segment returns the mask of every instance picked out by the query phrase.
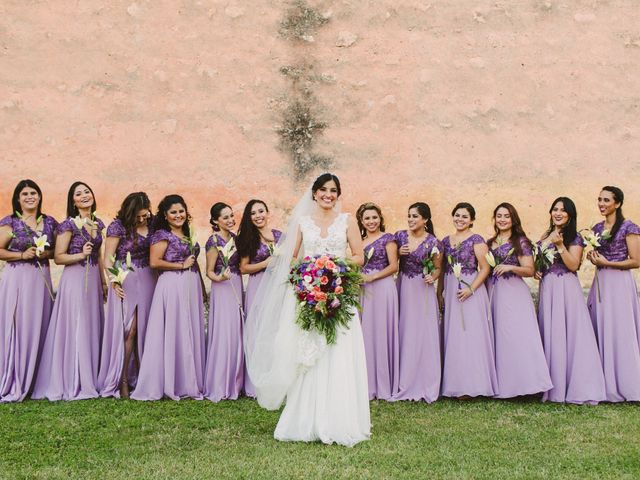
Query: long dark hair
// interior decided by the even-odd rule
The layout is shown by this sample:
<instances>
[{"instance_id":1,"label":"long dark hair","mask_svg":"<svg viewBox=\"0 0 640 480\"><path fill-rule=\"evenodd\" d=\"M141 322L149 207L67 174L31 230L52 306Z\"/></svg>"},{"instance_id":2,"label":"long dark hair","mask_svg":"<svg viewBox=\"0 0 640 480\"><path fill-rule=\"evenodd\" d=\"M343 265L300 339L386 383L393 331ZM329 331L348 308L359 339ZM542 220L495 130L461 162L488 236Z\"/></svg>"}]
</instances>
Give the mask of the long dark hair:
<instances>
[{"instance_id":1,"label":"long dark hair","mask_svg":"<svg viewBox=\"0 0 640 480\"><path fill-rule=\"evenodd\" d=\"M616 209L616 219L611 231L611 238L614 238L621 226L625 218L622 211L622 206L624 202L624 195L623 191L619 188L614 186L605 186L600 190L605 191L612 193L615 203L619 203L620 207Z\"/></svg>"},{"instance_id":2,"label":"long dark hair","mask_svg":"<svg viewBox=\"0 0 640 480\"><path fill-rule=\"evenodd\" d=\"M251 199L247 204L244 209L236 241L237 250L240 257L247 257L250 259L254 258L260 246L261 238L259 230L253 223L251 219L251 210L255 204L262 204L265 208L266 212L269 212L268 207L264 201L257 199Z\"/></svg>"},{"instance_id":3,"label":"long dark hair","mask_svg":"<svg viewBox=\"0 0 640 480\"><path fill-rule=\"evenodd\" d=\"M210 212L210 220L209 222L212 226L213 232L219 232L220 228L217 222L222 212L226 208L231 208L229 205L223 202L217 202L211 207Z\"/></svg>"},{"instance_id":4,"label":"long dark hair","mask_svg":"<svg viewBox=\"0 0 640 480\"><path fill-rule=\"evenodd\" d=\"M91 208L92 213L96 211L97 207L97 203L94 192L88 184L84 182L80 181L75 181L70 187L68 192L67 201L67 217L75 217L79 215L79 211L74 202L74 194L75 190L78 186L83 185L91 192L93 199L93 204Z\"/></svg>"},{"instance_id":5,"label":"long dark hair","mask_svg":"<svg viewBox=\"0 0 640 480\"><path fill-rule=\"evenodd\" d=\"M506 202L502 202L494 210L493 214L494 226L495 235L486 241L490 249L492 244L495 241L500 232L496 225L495 220L498 210L502 208L506 209L509 213L512 221L511 234L509 240L514 250L515 255L519 257L523 255L523 252L521 242L524 242L526 245L531 246L531 242L524 231L521 222L519 215L514 206Z\"/></svg>"},{"instance_id":6,"label":"long dark hair","mask_svg":"<svg viewBox=\"0 0 640 480\"><path fill-rule=\"evenodd\" d=\"M166 217L166 214L172 205L176 204L180 204L184 207L186 214L186 219L181 228L183 234L187 237L189 236L189 225L191 220L191 216L189 213L187 204L181 196L177 194L170 194L172 195L165 196L158 205L157 213L154 219L153 225L155 230L160 230L171 231L171 228Z\"/></svg>"},{"instance_id":7,"label":"long dark hair","mask_svg":"<svg viewBox=\"0 0 640 480\"><path fill-rule=\"evenodd\" d=\"M41 211L43 199L42 193L40 188L33 180L27 179L23 180L19 181L14 190L12 198L12 206L13 210L12 215L13 217L17 217L16 213L23 214L19 199L21 191L25 188L32 188L38 192L40 199L37 208L36 219L42 215L42 211Z\"/></svg>"},{"instance_id":8,"label":"long dark hair","mask_svg":"<svg viewBox=\"0 0 640 480\"><path fill-rule=\"evenodd\" d=\"M359 206L356 213L356 217L358 225L359 230L362 238L364 239L367 235L367 231L363 223L363 216L365 211L370 210L374 210L378 215L380 219L380 224L379 228L381 232L386 232L384 217L381 210L379 206L372 202L368 202Z\"/></svg>"},{"instance_id":9,"label":"long dark hair","mask_svg":"<svg viewBox=\"0 0 640 480\"><path fill-rule=\"evenodd\" d=\"M135 232L137 226L137 213L141 210L146 209L150 210L151 208L149 198L145 192L135 192L128 195L122 203L120 209L115 218L120 221L124 228L128 237L136 239Z\"/></svg>"},{"instance_id":10,"label":"long dark hair","mask_svg":"<svg viewBox=\"0 0 640 480\"><path fill-rule=\"evenodd\" d=\"M554 207L559 202L563 203L564 211L569 215L569 219L566 225L562 227L563 244L568 248L575 239L577 235L577 210L574 202L569 197L558 197L553 201L549 210L549 214L551 215ZM546 231L545 238L549 236L554 229L553 219L551 217L548 230Z\"/></svg>"},{"instance_id":11,"label":"long dark hair","mask_svg":"<svg viewBox=\"0 0 640 480\"><path fill-rule=\"evenodd\" d=\"M471 221L470 228L474 227L473 226L473 222L475 221L476 217L476 213L475 209L470 203L466 202L459 202L453 209L451 213L452 218L458 210L463 209L467 210L470 216Z\"/></svg>"},{"instance_id":12,"label":"long dark hair","mask_svg":"<svg viewBox=\"0 0 640 480\"><path fill-rule=\"evenodd\" d=\"M338 177L333 174L329 173L325 173L316 178L316 179L312 185L311 190L312 198L319 189L325 184L330 181L332 181L336 184L338 197L340 197L341 193L341 187L340 182Z\"/></svg>"},{"instance_id":13,"label":"long dark hair","mask_svg":"<svg viewBox=\"0 0 640 480\"><path fill-rule=\"evenodd\" d=\"M430 208L428 204L424 202L415 202L408 207L408 211L412 209L416 209L418 213L422 218L426 220L425 227L425 231L435 236L433 224L431 218L431 212Z\"/></svg>"}]
</instances>

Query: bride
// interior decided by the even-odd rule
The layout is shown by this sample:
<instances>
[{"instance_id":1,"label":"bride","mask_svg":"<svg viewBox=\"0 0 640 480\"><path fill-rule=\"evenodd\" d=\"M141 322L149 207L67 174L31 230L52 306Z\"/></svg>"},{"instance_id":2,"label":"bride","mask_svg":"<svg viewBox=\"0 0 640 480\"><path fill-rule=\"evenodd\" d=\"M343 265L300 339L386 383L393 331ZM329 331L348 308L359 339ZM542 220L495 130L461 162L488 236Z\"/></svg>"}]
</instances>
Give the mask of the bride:
<instances>
[{"instance_id":1,"label":"bride","mask_svg":"<svg viewBox=\"0 0 640 480\"><path fill-rule=\"evenodd\" d=\"M313 256L326 253L339 257L347 257L347 245L351 252L349 259L359 265L363 264L363 247L355 220L345 213L340 213L336 206L341 191L339 178L326 172L316 179L311 188L311 196L307 190L294 210L286 232L279 242L275 253L262 281L246 323L245 346L248 371L256 388L259 405L271 410L279 408L286 398L286 404L274 433L276 439L284 441L317 441L352 446L370 437L370 421L367 376L363 339L358 313L354 310L348 328L339 327L336 344L327 345L324 336L315 331L303 331L296 323L296 298L287 280L292 260L308 255Z\"/></svg>"}]
</instances>

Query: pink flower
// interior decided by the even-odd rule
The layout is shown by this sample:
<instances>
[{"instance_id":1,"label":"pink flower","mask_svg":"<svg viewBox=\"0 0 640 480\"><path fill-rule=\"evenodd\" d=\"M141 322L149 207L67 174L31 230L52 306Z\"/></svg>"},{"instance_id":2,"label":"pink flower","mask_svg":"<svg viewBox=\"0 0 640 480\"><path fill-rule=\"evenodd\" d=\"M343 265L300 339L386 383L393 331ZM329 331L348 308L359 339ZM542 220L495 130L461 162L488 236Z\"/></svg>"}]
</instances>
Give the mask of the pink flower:
<instances>
[{"instance_id":1,"label":"pink flower","mask_svg":"<svg viewBox=\"0 0 640 480\"><path fill-rule=\"evenodd\" d=\"M325 285L328 284L329 280L327 276L322 276L320 279L320 281L321 285Z\"/></svg>"},{"instance_id":2,"label":"pink flower","mask_svg":"<svg viewBox=\"0 0 640 480\"><path fill-rule=\"evenodd\" d=\"M340 285L342 284L342 280L339 276L335 281L336 285Z\"/></svg>"},{"instance_id":3,"label":"pink flower","mask_svg":"<svg viewBox=\"0 0 640 480\"><path fill-rule=\"evenodd\" d=\"M329 260L328 260L326 264L326 268L331 269L329 270L334 270L336 267L335 263L333 261Z\"/></svg>"},{"instance_id":4,"label":"pink flower","mask_svg":"<svg viewBox=\"0 0 640 480\"><path fill-rule=\"evenodd\" d=\"M330 307L334 309L340 306L340 300L337 298L333 298L335 299L331 302Z\"/></svg>"},{"instance_id":5,"label":"pink flower","mask_svg":"<svg viewBox=\"0 0 640 480\"><path fill-rule=\"evenodd\" d=\"M338 294L342 294L344 292L343 287L339 286L338 285L335 289L335 293Z\"/></svg>"},{"instance_id":6,"label":"pink flower","mask_svg":"<svg viewBox=\"0 0 640 480\"><path fill-rule=\"evenodd\" d=\"M319 291L320 292L315 292L314 295L315 300L319 302L326 301L327 299L327 294L323 292Z\"/></svg>"}]
</instances>

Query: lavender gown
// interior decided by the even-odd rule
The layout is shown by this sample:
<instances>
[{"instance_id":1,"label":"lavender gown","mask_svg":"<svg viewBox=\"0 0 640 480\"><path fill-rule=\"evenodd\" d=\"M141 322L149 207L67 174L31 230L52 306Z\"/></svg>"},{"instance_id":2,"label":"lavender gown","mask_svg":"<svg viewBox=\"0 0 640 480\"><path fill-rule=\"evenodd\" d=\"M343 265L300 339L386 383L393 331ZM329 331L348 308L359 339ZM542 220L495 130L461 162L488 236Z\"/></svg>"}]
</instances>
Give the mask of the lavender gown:
<instances>
[{"instance_id":1,"label":"lavender gown","mask_svg":"<svg viewBox=\"0 0 640 480\"><path fill-rule=\"evenodd\" d=\"M489 287L492 316L495 338L496 369L499 391L497 398L507 398L547 391L553 387L545 357L533 302L529 289L523 279L515 274L507 272L500 277L491 275L487 281ZM512 246L511 241L491 250L499 264L519 266L517 254L507 255ZM522 238L520 244L524 256L532 256L531 244Z\"/></svg>"},{"instance_id":2,"label":"lavender gown","mask_svg":"<svg viewBox=\"0 0 640 480\"><path fill-rule=\"evenodd\" d=\"M369 399L376 399L389 400L397 388L399 361L398 336L398 294L393 275L363 285L361 299L361 319L367 366ZM386 248L387 243L394 241L394 235L386 233L367 246L365 250L373 249L372 255L363 268L363 273L370 274L383 270L389 266Z\"/></svg>"},{"instance_id":3,"label":"lavender gown","mask_svg":"<svg viewBox=\"0 0 640 480\"><path fill-rule=\"evenodd\" d=\"M247 283L245 295L245 312L248 313L263 276L264 270L250 275ZM259 263L267 259L270 255L268 245L261 243L254 258L251 258L249 263L252 264ZM244 381L244 385L245 395L251 397L256 397L255 389L250 379L245 366ZM282 231L271 229L275 244L279 241Z\"/></svg>"},{"instance_id":4,"label":"lavender gown","mask_svg":"<svg viewBox=\"0 0 640 480\"><path fill-rule=\"evenodd\" d=\"M605 381L606 401L612 402L631 401L640 401L640 304L638 300L638 291L631 271L608 268L598 268L597 277L593 283L589 294L588 303L592 321L596 332ZM626 235L640 234L640 227L628 220L624 220L614 238L602 241L598 250L607 260L617 262L626 260L628 256L626 241ZM601 234L604 227L604 221L594 226L594 231Z\"/></svg>"},{"instance_id":5,"label":"lavender gown","mask_svg":"<svg viewBox=\"0 0 640 480\"><path fill-rule=\"evenodd\" d=\"M204 390L205 397L212 401L217 402L224 399L237 399L242 391L244 380L243 329L243 320L239 304L242 300L242 281L239 270L239 258L236 251L229 259L230 279L220 282L212 282L209 307L207 356L205 369ZM220 235L215 234L209 238L206 247L207 251L218 246L223 247L227 244ZM215 267L216 273L221 273L224 268L222 258L218 255ZM236 238L233 233L231 242Z\"/></svg>"},{"instance_id":6,"label":"lavender gown","mask_svg":"<svg viewBox=\"0 0 640 480\"><path fill-rule=\"evenodd\" d=\"M160 271L149 312L143 354L136 388L130 398L137 400L160 400L163 396L175 400L188 397L202 400L204 385L205 344L204 319L201 284L196 263L190 269L182 270ZM189 246L171 232L164 230L158 230L151 235L150 243L153 245L162 241L168 242L163 259L168 262L182 263L190 256ZM200 247L196 243L194 255L197 257Z\"/></svg>"},{"instance_id":7,"label":"lavender gown","mask_svg":"<svg viewBox=\"0 0 640 480\"><path fill-rule=\"evenodd\" d=\"M443 241L445 263L444 296L445 301L444 324L444 363L442 385L442 395L450 397L471 396L493 396L499 394L495 364L493 327L489 318L489 303L486 289L483 284L465 302L460 302L457 297L457 291L464 286L454 276L451 266L446 260L450 254L454 261L462 265L461 279L471 284L477 273L478 264L474 251L474 244L485 243L481 235L473 234L462 242L457 250L452 247L448 236Z\"/></svg>"},{"instance_id":8,"label":"lavender gown","mask_svg":"<svg viewBox=\"0 0 640 480\"><path fill-rule=\"evenodd\" d=\"M399 347L400 351L398 388L394 394L393 400L423 400L431 404L439 398L441 383L441 350L440 317L435 286L424 283L422 259L428 257L435 245L442 252L442 243L435 237L429 234L422 243L411 253L400 257L400 272L398 278L399 302ZM408 244L408 231L398 231L395 237L399 247Z\"/></svg>"},{"instance_id":9,"label":"lavender gown","mask_svg":"<svg viewBox=\"0 0 640 480\"><path fill-rule=\"evenodd\" d=\"M100 356L100 345L104 319L103 296L101 274L99 270L99 259L104 224L100 219L96 219L98 230L95 237L91 239L87 229L78 230L71 218L60 223L57 231L58 235L68 232L73 233L66 253L71 254L81 253L84 245L89 239L93 244L92 254L85 260L64 267L47 332L32 398L37 399L46 398L50 400L78 400L98 397L97 380Z\"/></svg>"},{"instance_id":10,"label":"lavender gown","mask_svg":"<svg viewBox=\"0 0 640 480\"><path fill-rule=\"evenodd\" d=\"M139 360L143 354L147 322L157 276L149 266L150 233L147 237L135 232L135 239L128 236L120 220L116 219L107 228L107 237L116 237L120 239L116 252L116 260L125 263L127 253L130 252L134 271L128 273L123 286L126 298L122 301L115 293L113 288L109 288L98 384L101 397L120 397L119 387L122 374L125 350L124 341L130 330L133 321L137 316L137 325L136 348ZM136 386L138 370L135 355L132 355L128 371L129 386Z\"/></svg>"},{"instance_id":11,"label":"lavender gown","mask_svg":"<svg viewBox=\"0 0 640 480\"><path fill-rule=\"evenodd\" d=\"M569 271L557 253L553 264L543 275L540 285L538 318L547 362L549 369L553 387L544 394L543 401L562 402L579 404L588 403L595 404L605 399L604 379L594 332L590 320L582 289L576 273ZM582 245L582 237L578 234L571 245ZM550 248L555 249L555 245L551 244Z\"/></svg>"},{"instance_id":12,"label":"lavender gown","mask_svg":"<svg viewBox=\"0 0 640 480\"><path fill-rule=\"evenodd\" d=\"M24 400L32 387L52 309L53 303L49 291L53 292L48 259L40 261L34 259L29 261L23 260L7 262L0 284L0 402L14 402ZM33 237L38 234L46 234L52 250L54 247L55 233L58 223L50 216L43 217L42 230L35 233L18 218L12 216L8 216L0 220L0 226L10 226L14 236L6 249L13 252L23 252L33 245Z\"/></svg>"}]
</instances>

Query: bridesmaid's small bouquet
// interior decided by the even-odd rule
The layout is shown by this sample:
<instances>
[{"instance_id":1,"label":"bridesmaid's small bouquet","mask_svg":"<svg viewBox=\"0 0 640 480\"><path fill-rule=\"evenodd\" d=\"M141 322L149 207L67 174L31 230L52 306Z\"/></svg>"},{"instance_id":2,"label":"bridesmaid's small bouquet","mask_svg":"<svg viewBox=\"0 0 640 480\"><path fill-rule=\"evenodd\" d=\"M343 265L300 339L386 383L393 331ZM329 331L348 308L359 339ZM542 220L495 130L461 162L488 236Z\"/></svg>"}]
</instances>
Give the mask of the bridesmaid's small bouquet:
<instances>
[{"instance_id":1,"label":"bridesmaid's small bouquet","mask_svg":"<svg viewBox=\"0 0 640 480\"><path fill-rule=\"evenodd\" d=\"M189 247L190 254L193 255L195 254L195 248L197 241L197 234L195 229L190 225L189 226L189 233L187 237L181 240L184 243Z\"/></svg>"},{"instance_id":2,"label":"bridesmaid's small bouquet","mask_svg":"<svg viewBox=\"0 0 640 480\"><path fill-rule=\"evenodd\" d=\"M534 261L535 270L541 272L545 272L553 264L556 253L554 249L550 248L550 245L545 245L533 244L533 248L532 250Z\"/></svg>"},{"instance_id":3,"label":"bridesmaid's small bouquet","mask_svg":"<svg viewBox=\"0 0 640 480\"><path fill-rule=\"evenodd\" d=\"M359 308L360 286L362 279L359 268L354 264L344 259L325 254L317 257L306 256L292 266L289 276L289 281L293 286L295 294L299 302L296 322L305 331L315 330L325 336L327 344L335 344L337 336L337 328L341 326L348 329L352 316L350 309Z\"/></svg>"},{"instance_id":4,"label":"bridesmaid's small bouquet","mask_svg":"<svg viewBox=\"0 0 640 480\"><path fill-rule=\"evenodd\" d=\"M235 241L232 237L224 246L218 246L216 247L221 258L222 264L222 270L220 273L224 272L229 266L230 260L233 255L237 250Z\"/></svg>"},{"instance_id":5,"label":"bridesmaid's small bouquet","mask_svg":"<svg viewBox=\"0 0 640 480\"><path fill-rule=\"evenodd\" d=\"M503 259L500 255L494 255L490 250L485 256L485 257L489 265L492 269L505 262L514 252L514 248L511 248Z\"/></svg>"},{"instance_id":6,"label":"bridesmaid's small bouquet","mask_svg":"<svg viewBox=\"0 0 640 480\"><path fill-rule=\"evenodd\" d=\"M110 283L120 286L122 288L125 280L129 273L134 271L131 258L131 253L127 251L126 259L124 264L119 260L116 261L115 256L111 256L111 261L113 262L113 266L107 269L108 273L110 273L109 278ZM121 306L122 318L124 321L124 303L121 298Z\"/></svg>"},{"instance_id":7,"label":"bridesmaid's small bouquet","mask_svg":"<svg viewBox=\"0 0 640 480\"><path fill-rule=\"evenodd\" d=\"M606 241L611 239L611 235L610 231L606 229L600 234L595 232L593 227L589 229L583 229L579 232L583 239L584 247L591 247L592 250L598 250L598 248L602 246L601 241ZM597 299L599 303L601 301L600 288L598 274L598 270L596 267L594 278L596 285L597 295Z\"/></svg>"},{"instance_id":8,"label":"bridesmaid's small bouquet","mask_svg":"<svg viewBox=\"0 0 640 480\"><path fill-rule=\"evenodd\" d=\"M435 258L441 253L436 245L431 250L429 254L422 258L422 265L423 269L422 273L424 277L431 274L436 270L435 263Z\"/></svg>"}]
</instances>

